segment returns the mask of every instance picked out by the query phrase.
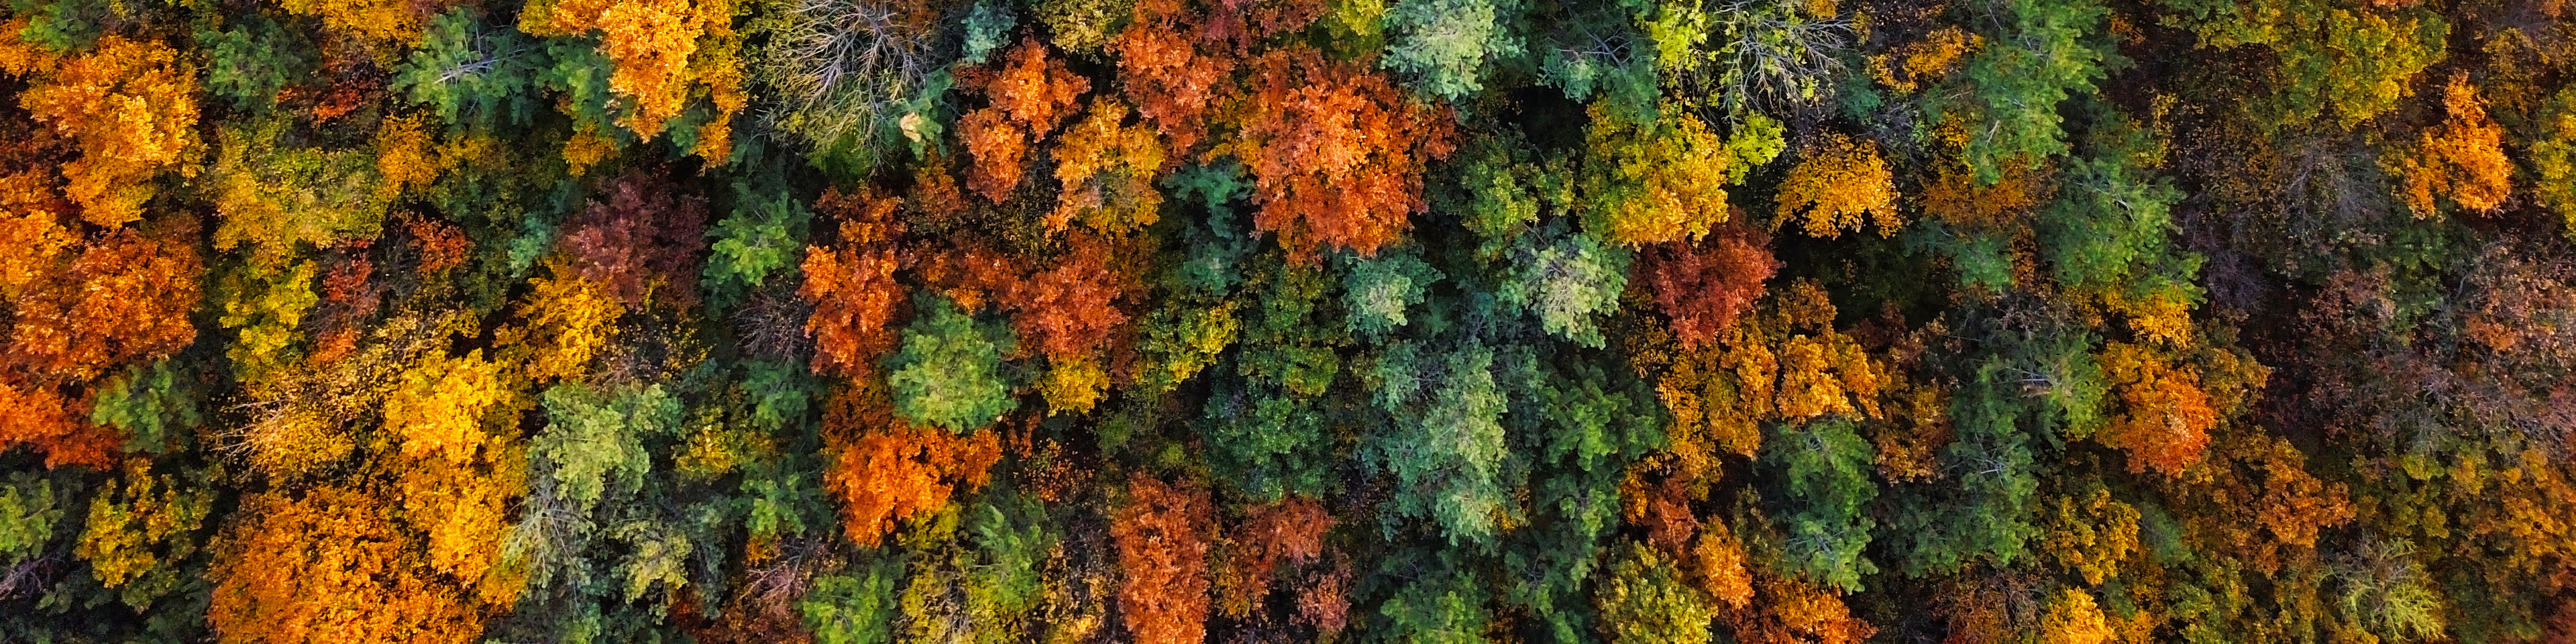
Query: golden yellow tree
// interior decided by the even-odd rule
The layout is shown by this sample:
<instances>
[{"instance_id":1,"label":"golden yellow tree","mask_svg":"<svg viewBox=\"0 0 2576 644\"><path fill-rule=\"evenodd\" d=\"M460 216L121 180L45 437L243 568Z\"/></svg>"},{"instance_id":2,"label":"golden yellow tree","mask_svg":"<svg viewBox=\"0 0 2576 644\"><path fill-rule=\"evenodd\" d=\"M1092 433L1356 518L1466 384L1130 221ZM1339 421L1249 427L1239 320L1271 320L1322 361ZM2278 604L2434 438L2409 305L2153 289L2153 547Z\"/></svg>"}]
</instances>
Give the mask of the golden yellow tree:
<instances>
[{"instance_id":1,"label":"golden yellow tree","mask_svg":"<svg viewBox=\"0 0 2576 644\"><path fill-rule=\"evenodd\" d=\"M102 37L90 52L62 57L13 37L0 40L0 69L32 81L18 101L35 116L77 143L81 156L60 166L66 196L83 207L82 217L97 225L115 227L141 218L142 206L157 193L151 181L167 170L191 177L202 151L197 132L197 73L184 62L179 51L157 41L132 39L113 34ZM0 32L18 33L24 21L0 22Z\"/></svg>"},{"instance_id":2,"label":"golden yellow tree","mask_svg":"<svg viewBox=\"0 0 2576 644\"><path fill-rule=\"evenodd\" d=\"M2501 142L2502 129L2486 112L2484 102L2462 72L2454 75L2446 88L2444 102L2449 117L2443 124L2422 133L2412 155L2392 156L2388 163L2391 171L2403 177L2399 196L2420 218L2437 213L2437 196L2472 212L2493 213L2509 195L2513 163L2505 156Z\"/></svg>"},{"instance_id":3,"label":"golden yellow tree","mask_svg":"<svg viewBox=\"0 0 2576 644\"><path fill-rule=\"evenodd\" d=\"M1896 207L1897 194L1890 169L1872 142L1855 140L1836 132L1807 154L1779 185L1774 226L1785 224L1803 213L1803 231L1812 237L1836 237L1843 232L1857 230L1874 220L1882 236L1890 235L1904 223Z\"/></svg>"}]
</instances>

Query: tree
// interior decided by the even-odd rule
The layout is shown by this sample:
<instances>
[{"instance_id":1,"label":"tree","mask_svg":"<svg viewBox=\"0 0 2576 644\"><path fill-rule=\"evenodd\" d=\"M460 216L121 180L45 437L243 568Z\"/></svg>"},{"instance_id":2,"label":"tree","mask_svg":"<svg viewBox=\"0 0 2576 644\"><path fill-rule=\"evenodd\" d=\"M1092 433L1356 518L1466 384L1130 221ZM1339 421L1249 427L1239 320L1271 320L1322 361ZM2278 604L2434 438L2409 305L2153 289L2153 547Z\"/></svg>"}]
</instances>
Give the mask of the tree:
<instances>
[{"instance_id":1,"label":"tree","mask_svg":"<svg viewBox=\"0 0 2576 644\"><path fill-rule=\"evenodd\" d=\"M1846 592L1861 590L1861 576L1877 573L1877 567L1863 556L1877 522L1866 514L1867 507L1878 495L1877 485L1869 479L1872 447L1857 435L1849 421L1827 420L1797 425L1781 425L1773 431L1762 459L1764 465L1780 468L1782 481L1783 567L1812 582L1841 588Z\"/></svg>"},{"instance_id":2,"label":"tree","mask_svg":"<svg viewBox=\"0 0 2576 644\"><path fill-rule=\"evenodd\" d=\"M2169 476L2178 475L2199 459L2210 443L2209 432L2218 420L2206 394L2199 387L2197 375L2176 367L2143 346L2115 342L2107 344L2101 356L2104 374L2120 396L2125 409L2100 436L2102 441L2130 452L2130 471L2134 473L2152 469Z\"/></svg>"},{"instance_id":3,"label":"tree","mask_svg":"<svg viewBox=\"0 0 2576 644\"><path fill-rule=\"evenodd\" d=\"M586 281L594 283L631 310L642 310L651 301L666 302L683 311L697 305L698 252L703 249L708 213L704 198L682 192L666 175L647 169L638 169L621 175L608 184L606 200L592 200L568 223L564 241L575 273Z\"/></svg>"},{"instance_id":4,"label":"tree","mask_svg":"<svg viewBox=\"0 0 2576 644\"><path fill-rule=\"evenodd\" d=\"M994 423L1018 405L1002 361L1005 355L1016 351L1017 341L1007 328L976 321L948 300L934 295L916 296L914 306L921 314L904 330L901 350L887 359L886 380L896 413L910 422L943 428L956 433L968 433Z\"/></svg>"},{"instance_id":5,"label":"tree","mask_svg":"<svg viewBox=\"0 0 2576 644\"><path fill-rule=\"evenodd\" d=\"M839 228L843 249L808 246L802 268L806 279L797 292L815 307L812 315L806 320L804 332L817 342L812 368L819 373L858 377L871 373L877 358L894 347L898 338L894 324L904 300L904 289L892 276L898 264L893 240L902 233L902 224L893 217L902 201L866 193L848 196L829 190L817 207L842 219Z\"/></svg>"},{"instance_id":6,"label":"tree","mask_svg":"<svg viewBox=\"0 0 2576 644\"><path fill-rule=\"evenodd\" d=\"M1620 293L1626 288L1633 254L1627 248L1605 244L1591 235L1570 232L1561 221L1540 233L1522 236L1507 259L1507 275L1496 290L1497 299L1538 319L1545 332L1584 346L1597 348L1605 344L1597 318L1618 309Z\"/></svg>"},{"instance_id":7,"label":"tree","mask_svg":"<svg viewBox=\"0 0 2576 644\"><path fill-rule=\"evenodd\" d=\"M1103 234L1124 236L1157 222L1164 198L1153 182L1167 161L1166 152L1154 131L1142 125L1123 125L1129 111L1126 105L1110 97L1095 99L1086 116L1062 134L1052 155L1057 165L1055 175L1062 187L1057 207L1047 218L1049 230L1060 232L1076 221Z\"/></svg>"},{"instance_id":8,"label":"tree","mask_svg":"<svg viewBox=\"0 0 2576 644\"><path fill-rule=\"evenodd\" d=\"M1020 45L1011 50L1008 61L996 70L971 69L959 78L967 86L984 92L992 106L966 114L960 123L960 134L974 159L967 176L968 188L999 204L1020 184L1035 141L1041 141L1072 113L1076 100L1091 87L1088 80L1067 70L1062 59L1050 57L1034 37L1024 37Z\"/></svg>"},{"instance_id":9,"label":"tree","mask_svg":"<svg viewBox=\"0 0 2576 644\"><path fill-rule=\"evenodd\" d=\"M88 53L63 57L12 38L0 47L0 70L35 80L17 101L36 118L76 142L81 157L61 164L65 195L80 206L83 219L100 226L119 227L142 217L142 206L158 192L151 182L166 171L192 177L202 150L197 134L197 74L182 61L184 53L158 41L134 40L115 34L102 36Z\"/></svg>"},{"instance_id":10,"label":"tree","mask_svg":"<svg viewBox=\"0 0 2576 644\"><path fill-rule=\"evenodd\" d=\"M1384 20L1389 31L1393 32L1379 65L1413 78L1417 91L1451 102L1458 102L1483 89L1483 72L1491 63L1522 57L1521 40L1510 33L1509 21L1524 10L1519 3L1487 0L1402 0L1388 7Z\"/></svg>"},{"instance_id":11,"label":"tree","mask_svg":"<svg viewBox=\"0 0 2576 644\"><path fill-rule=\"evenodd\" d=\"M1447 158L1452 146L1452 119L1449 113L1406 101L1386 79L1353 63L1329 61L1313 48L1288 47L1252 59L1240 140L1226 148L1242 159L1254 178L1254 229L1279 235L1280 244L1300 261L1311 261L1324 248L1345 249L1371 256L1409 228L1408 216L1427 209L1422 194L1423 164Z\"/></svg>"},{"instance_id":12,"label":"tree","mask_svg":"<svg viewBox=\"0 0 2576 644\"><path fill-rule=\"evenodd\" d=\"M1965 81L1971 86L1970 121L1988 125L1970 133L1963 158L1982 184L1999 182L2012 164L2031 169L2067 149L2058 106L2072 96L2091 93L2111 62L2119 59L2106 46L2086 41L2110 11L2093 0L2067 0L2044 2L2012 2L1985 6L2000 29L1987 37L1987 47L1971 57L1965 68Z\"/></svg>"},{"instance_id":13,"label":"tree","mask_svg":"<svg viewBox=\"0 0 2576 644\"><path fill-rule=\"evenodd\" d=\"M1614 644L1702 644L1712 640L1711 627L1715 612L1697 590L1683 583L1679 572L1643 544L1629 543L1620 553L1615 564L1608 569L1594 600L1602 614L1604 632Z\"/></svg>"},{"instance_id":14,"label":"tree","mask_svg":"<svg viewBox=\"0 0 2576 644\"><path fill-rule=\"evenodd\" d=\"M738 6L731 0L557 0L532 3L520 15L519 30L538 37L598 35L597 51L613 65L605 87L621 99L618 125L647 141L659 135L697 101L705 100L708 110L694 130L675 133L674 142L709 161L722 162L731 151L729 121L746 103L738 54L745 37L732 28Z\"/></svg>"},{"instance_id":15,"label":"tree","mask_svg":"<svg viewBox=\"0 0 2576 644\"><path fill-rule=\"evenodd\" d=\"M1207 566L1212 526L1209 492L1186 483L1168 484L1141 472L1131 476L1128 487L1129 501L1115 509L1110 530L1116 541L1119 567L1126 575L1118 591L1119 608L1129 632L1139 643L1172 644L1204 640L1210 588Z\"/></svg>"},{"instance_id":16,"label":"tree","mask_svg":"<svg viewBox=\"0 0 2576 644\"><path fill-rule=\"evenodd\" d=\"M389 503L367 492L341 487L322 487L295 497L270 493L243 500L246 507L217 541L212 602L206 618L217 635L227 641L274 643L299 642L470 642L480 638L485 607L459 592L456 583L425 568L418 542L398 526Z\"/></svg>"},{"instance_id":17,"label":"tree","mask_svg":"<svg viewBox=\"0 0 2576 644\"><path fill-rule=\"evenodd\" d=\"M2437 196L2468 211L2493 214L2510 193L2511 164L2501 146L2502 129L2486 113L2485 104L2464 73L2455 73L2444 91L2444 102L2449 118L2439 126L2422 133L2412 154L2391 155L2385 165L2402 179L2399 196L2419 218L2437 213Z\"/></svg>"},{"instance_id":18,"label":"tree","mask_svg":"<svg viewBox=\"0 0 2576 644\"><path fill-rule=\"evenodd\" d=\"M900 521L914 518L944 506L953 491L979 489L988 480L992 466L1001 459L1001 446L996 432L980 431L964 435L900 419L893 411L884 389L867 379L859 379L828 399L823 432L833 463L825 476L825 488L842 502L842 526L852 543L873 547Z\"/></svg>"},{"instance_id":19,"label":"tree","mask_svg":"<svg viewBox=\"0 0 2576 644\"><path fill-rule=\"evenodd\" d=\"M1613 242L1629 246L1699 239L1727 220L1730 210L1725 189L1731 167L1741 162L1707 126L1684 109L1665 109L1655 121L1637 124L1613 116L1603 103L1589 107L1591 122L1586 131L1586 158L1579 185L1585 230Z\"/></svg>"},{"instance_id":20,"label":"tree","mask_svg":"<svg viewBox=\"0 0 2576 644\"><path fill-rule=\"evenodd\" d=\"M1654 295L1657 310L1664 315L1679 346L1686 351L1712 345L1745 314L1751 311L1764 292L1764 284L1782 265L1771 253L1767 237L1741 222L1718 226L1711 238L1700 242L1670 242L1649 247L1640 254L1638 273Z\"/></svg>"},{"instance_id":21,"label":"tree","mask_svg":"<svg viewBox=\"0 0 2576 644\"><path fill-rule=\"evenodd\" d=\"M1803 231L1814 237L1837 237L1841 232L1861 229L1865 215L1872 216L1884 238L1904 224L1896 207L1897 196L1891 172L1874 143L1857 143L1838 133L1829 135L1793 169L1779 187L1778 206L1774 216L1775 228L1804 213Z\"/></svg>"}]
</instances>

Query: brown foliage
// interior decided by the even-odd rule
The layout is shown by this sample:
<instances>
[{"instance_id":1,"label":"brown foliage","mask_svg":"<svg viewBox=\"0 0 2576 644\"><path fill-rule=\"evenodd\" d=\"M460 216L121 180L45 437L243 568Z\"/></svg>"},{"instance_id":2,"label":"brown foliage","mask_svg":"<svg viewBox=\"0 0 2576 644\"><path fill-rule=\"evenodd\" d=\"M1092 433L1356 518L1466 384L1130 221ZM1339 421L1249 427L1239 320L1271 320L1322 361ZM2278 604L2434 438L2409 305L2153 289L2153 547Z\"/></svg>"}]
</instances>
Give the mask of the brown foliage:
<instances>
[{"instance_id":1,"label":"brown foliage","mask_svg":"<svg viewBox=\"0 0 2576 644\"><path fill-rule=\"evenodd\" d=\"M1118 602L1131 635L1141 644L1177 644L1204 641L1210 588L1207 564L1212 528L1211 503L1208 490L1190 484L1166 485L1150 475L1138 473L1130 477L1130 502L1114 511L1112 529L1125 579L1119 590Z\"/></svg>"},{"instance_id":2,"label":"brown foliage","mask_svg":"<svg viewBox=\"0 0 2576 644\"><path fill-rule=\"evenodd\" d=\"M703 197L682 193L664 172L639 168L609 182L607 201L592 200L570 223L565 242L578 275L599 285L631 309L641 309L650 299L670 303L686 310L696 304L697 252L705 246L704 231L708 211Z\"/></svg>"}]
</instances>

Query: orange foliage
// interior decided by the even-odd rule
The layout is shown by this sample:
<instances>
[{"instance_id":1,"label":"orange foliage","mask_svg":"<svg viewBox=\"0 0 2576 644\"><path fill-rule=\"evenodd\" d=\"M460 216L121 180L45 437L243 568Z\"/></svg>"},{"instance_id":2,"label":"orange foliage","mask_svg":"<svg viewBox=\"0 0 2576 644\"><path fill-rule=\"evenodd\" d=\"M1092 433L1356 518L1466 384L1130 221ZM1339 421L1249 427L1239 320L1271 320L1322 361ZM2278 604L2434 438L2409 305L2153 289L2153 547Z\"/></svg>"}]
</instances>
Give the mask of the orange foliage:
<instances>
[{"instance_id":1,"label":"orange foliage","mask_svg":"<svg viewBox=\"0 0 2576 644\"><path fill-rule=\"evenodd\" d=\"M1835 132L1796 165L1778 187L1775 227L1804 212L1803 231L1810 236L1830 238L1863 227L1866 214L1877 224L1882 237L1890 235L1904 223L1896 207L1897 196L1891 171L1873 143L1856 141Z\"/></svg>"},{"instance_id":2,"label":"orange foliage","mask_svg":"<svg viewBox=\"0 0 2576 644\"><path fill-rule=\"evenodd\" d=\"M1650 247L1641 256L1640 273L1652 290L1659 311L1669 318L1672 332L1683 350L1693 350L1714 343L1723 331L1734 326L1738 317L1749 310L1763 293L1763 285L1782 265L1771 255L1767 237L1741 222L1719 226L1712 238L1698 243L1677 241Z\"/></svg>"},{"instance_id":3,"label":"orange foliage","mask_svg":"<svg viewBox=\"0 0 2576 644\"><path fill-rule=\"evenodd\" d=\"M1848 606L1836 595L1801 580L1759 573L1756 577L1759 591L1753 609L1724 611L1721 620L1733 630L1736 640L1748 644L1857 644L1875 634L1877 630L1866 622L1851 615Z\"/></svg>"},{"instance_id":4,"label":"orange foliage","mask_svg":"<svg viewBox=\"0 0 2576 644\"><path fill-rule=\"evenodd\" d=\"M1410 102L1384 77L1357 63L1328 60L1311 47L1295 46L1267 53L1252 62L1253 71L1240 139L1231 150L1248 165L1256 182L1252 201L1260 206L1253 223L1258 230L1280 234L1280 243L1294 256L1311 260L1325 246L1371 255L1408 229L1407 217L1424 209L1421 174L1426 163L1450 155L1453 123L1449 112Z\"/></svg>"},{"instance_id":5,"label":"orange foliage","mask_svg":"<svg viewBox=\"0 0 2576 644\"><path fill-rule=\"evenodd\" d=\"M124 229L95 242L67 266L61 279L26 293L18 302L7 348L0 352L14 368L34 370L74 380L85 380L130 361L169 355L193 343L197 331L188 317L199 301L201 262L188 238L194 231L183 225L149 237Z\"/></svg>"},{"instance_id":6,"label":"orange foliage","mask_svg":"<svg viewBox=\"0 0 2576 644\"><path fill-rule=\"evenodd\" d=\"M1225 52L1202 50L1197 36L1199 13L1186 8L1184 0L1142 0L1134 4L1133 21L1108 44L1118 59L1121 88L1145 120L1154 124L1177 154L1193 150L1204 138L1221 96L1227 93L1237 61Z\"/></svg>"},{"instance_id":7,"label":"orange foliage","mask_svg":"<svg viewBox=\"0 0 2576 644\"><path fill-rule=\"evenodd\" d=\"M2176 366L2142 346L2115 342L2108 344L2100 357L2106 377L2119 393L2125 410L2100 437L2104 443L2130 452L2130 471L2134 473L2152 469L2167 475L2177 475L2201 458L2210 441L2209 432L2217 422L2217 416L2194 373Z\"/></svg>"},{"instance_id":8,"label":"orange foliage","mask_svg":"<svg viewBox=\"0 0 2576 644\"><path fill-rule=\"evenodd\" d=\"M1130 502L1116 509L1111 527L1125 579L1118 592L1119 604L1131 635L1141 644L1175 644L1204 641L1210 589L1207 562L1212 529L1211 504L1208 490L1190 484L1167 485L1141 471L1130 478Z\"/></svg>"},{"instance_id":9,"label":"orange foliage","mask_svg":"<svg viewBox=\"0 0 2576 644\"><path fill-rule=\"evenodd\" d=\"M180 52L157 41L138 41L112 34L100 38L91 52L63 58L14 38L0 39L0 70L31 80L18 101L36 117L77 143L81 156L60 166L66 196L82 206L82 217L94 224L113 228L142 217L141 206L156 193L150 181L167 169L192 177L202 149L197 132L197 73L182 62ZM21 22L0 23L0 32L16 33Z\"/></svg>"},{"instance_id":10,"label":"orange foliage","mask_svg":"<svg viewBox=\"0 0 2576 644\"><path fill-rule=\"evenodd\" d=\"M1278 502L1254 507L1245 520L1231 535L1234 545L1230 569L1243 580L1234 588L1236 596L1227 601L1229 607L1249 605L1267 594L1273 571L1282 561L1301 566L1316 561L1323 553L1323 538L1335 522L1333 515L1320 503L1310 498L1290 496ZM1242 617L1241 611L1228 610L1232 617Z\"/></svg>"},{"instance_id":11,"label":"orange foliage","mask_svg":"<svg viewBox=\"0 0 2576 644\"><path fill-rule=\"evenodd\" d=\"M628 110L618 124L648 140L656 136L696 98L705 98L715 108L715 118L697 131L698 146L692 151L712 162L722 162L729 151L729 119L747 102L738 53L744 37L732 28L737 8L734 0L561 0L533 3L521 13L520 30L539 36L600 35L599 51L613 63L608 89L624 99Z\"/></svg>"},{"instance_id":12,"label":"orange foliage","mask_svg":"<svg viewBox=\"0 0 2576 644\"><path fill-rule=\"evenodd\" d=\"M1052 266L1012 285L1004 295L1006 306L1014 311L1010 321L1023 341L1033 341L1036 347L1051 360L1066 360L1097 356L1108 347L1114 330L1129 318L1113 304L1130 286L1127 279L1113 270L1109 263L1117 249L1094 235L1074 235L1063 256Z\"/></svg>"},{"instance_id":13,"label":"orange foliage","mask_svg":"<svg viewBox=\"0 0 2576 644\"><path fill-rule=\"evenodd\" d=\"M2482 213L2494 213L2510 194L2510 177L2514 168L2501 146L2502 128L2489 117L2475 87L2468 82L2465 72L2455 73L2445 91L2444 103L2450 118L2441 125L2422 134L2413 156L2392 156L2389 169L2404 178L2398 195L2421 218L2437 213L2436 196L2444 198L2466 210Z\"/></svg>"},{"instance_id":14,"label":"orange foliage","mask_svg":"<svg viewBox=\"0 0 2576 644\"><path fill-rule=\"evenodd\" d=\"M806 333L816 339L815 372L855 377L873 372L875 359L894 346L898 334L894 324L905 293L892 274L899 262L892 242L903 226L894 216L902 201L865 194L847 196L829 190L816 205L822 212L839 214L842 248L830 250L809 246L802 268L807 279L798 292L815 306L806 323Z\"/></svg>"},{"instance_id":15,"label":"orange foliage","mask_svg":"<svg viewBox=\"0 0 2576 644\"><path fill-rule=\"evenodd\" d=\"M828 401L824 435L834 463L825 476L825 486L841 503L844 529L851 542L872 548L900 522L939 509L955 491L980 489L988 480L991 468L1003 454L998 432L985 431L959 436L942 429L905 422L893 413L891 401L877 378L858 378Z\"/></svg>"},{"instance_id":16,"label":"orange foliage","mask_svg":"<svg viewBox=\"0 0 2576 644\"><path fill-rule=\"evenodd\" d=\"M109 429L88 424L79 402L65 398L57 387L43 385L19 386L0 376L0 410L8 410L0 415L0 452L23 444L46 454L46 466L82 465L103 469L113 467L122 442Z\"/></svg>"},{"instance_id":17,"label":"orange foliage","mask_svg":"<svg viewBox=\"0 0 2576 644\"><path fill-rule=\"evenodd\" d=\"M990 100L992 106L967 114L960 122L960 134L976 162L969 167L968 186L994 203L1002 202L1021 182L1034 140L1041 140L1071 114L1077 98L1090 89L1089 80L1071 72L1060 58L1049 57L1044 47L1031 35L1010 51L1008 62L998 70L969 69L961 73L962 84L980 89Z\"/></svg>"},{"instance_id":18,"label":"orange foliage","mask_svg":"<svg viewBox=\"0 0 2576 644\"><path fill-rule=\"evenodd\" d=\"M219 638L226 642L287 643L384 643L429 644L474 642L481 637L483 616L490 608L466 596L457 580L431 571L421 557L427 550L395 522L397 504L363 491L334 486L308 490L300 499L273 493L246 498L220 542L211 576L216 584L206 619Z\"/></svg>"}]
</instances>

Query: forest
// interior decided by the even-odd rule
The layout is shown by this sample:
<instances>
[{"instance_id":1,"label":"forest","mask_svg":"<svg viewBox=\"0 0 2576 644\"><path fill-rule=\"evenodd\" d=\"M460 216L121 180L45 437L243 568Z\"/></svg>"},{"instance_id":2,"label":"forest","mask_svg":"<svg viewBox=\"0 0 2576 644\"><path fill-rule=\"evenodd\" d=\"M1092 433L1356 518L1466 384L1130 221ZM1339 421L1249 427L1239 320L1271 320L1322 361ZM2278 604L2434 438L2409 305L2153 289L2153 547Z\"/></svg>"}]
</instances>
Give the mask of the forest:
<instances>
[{"instance_id":1,"label":"forest","mask_svg":"<svg viewBox=\"0 0 2576 644\"><path fill-rule=\"evenodd\" d=\"M807 644L1409 643L1788 644L2571 644L2576 627L2576 21L2551 0L0 0L0 643Z\"/></svg>"}]
</instances>

